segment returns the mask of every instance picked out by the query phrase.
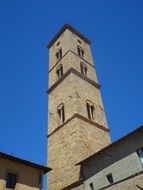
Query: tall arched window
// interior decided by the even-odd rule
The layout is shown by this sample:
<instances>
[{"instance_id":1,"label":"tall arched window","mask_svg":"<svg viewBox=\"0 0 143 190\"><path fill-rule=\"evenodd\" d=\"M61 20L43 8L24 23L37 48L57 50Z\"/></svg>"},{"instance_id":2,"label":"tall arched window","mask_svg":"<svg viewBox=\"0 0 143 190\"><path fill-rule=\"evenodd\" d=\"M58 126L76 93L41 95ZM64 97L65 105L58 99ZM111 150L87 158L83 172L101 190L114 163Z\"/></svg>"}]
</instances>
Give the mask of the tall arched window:
<instances>
[{"instance_id":1,"label":"tall arched window","mask_svg":"<svg viewBox=\"0 0 143 190\"><path fill-rule=\"evenodd\" d=\"M83 48L82 48L79 46L77 46L77 50L78 54L81 58L84 58L84 52Z\"/></svg>"},{"instance_id":2,"label":"tall arched window","mask_svg":"<svg viewBox=\"0 0 143 190\"><path fill-rule=\"evenodd\" d=\"M57 111L59 119L59 124L60 124L64 123L65 119L65 113L64 108L64 104L63 103L59 105Z\"/></svg>"},{"instance_id":3,"label":"tall arched window","mask_svg":"<svg viewBox=\"0 0 143 190\"><path fill-rule=\"evenodd\" d=\"M59 79L60 78L63 76L63 65L61 65L63 64L59 65L56 71L56 73Z\"/></svg>"},{"instance_id":4,"label":"tall arched window","mask_svg":"<svg viewBox=\"0 0 143 190\"><path fill-rule=\"evenodd\" d=\"M80 65L81 73L85 76L87 76L87 66L83 63L81 61Z\"/></svg>"},{"instance_id":5,"label":"tall arched window","mask_svg":"<svg viewBox=\"0 0 143 190\"><path fill-rule=\"evenodd\" d=\"M89 119L92 120L94 119L94 107L91 101L87 100L86 103L87 110L87 114Z\"/></svg>"},{"instance_id":6,"label":"tall arched window","mask_svg":"<svg viewBox=\"0 0 143 190\"><path fill-rule=\"evenodd\" d=\"M56 52L56 56L58 62L62 57L62 48L61 48Z\"/></svg>"}]
</instances>

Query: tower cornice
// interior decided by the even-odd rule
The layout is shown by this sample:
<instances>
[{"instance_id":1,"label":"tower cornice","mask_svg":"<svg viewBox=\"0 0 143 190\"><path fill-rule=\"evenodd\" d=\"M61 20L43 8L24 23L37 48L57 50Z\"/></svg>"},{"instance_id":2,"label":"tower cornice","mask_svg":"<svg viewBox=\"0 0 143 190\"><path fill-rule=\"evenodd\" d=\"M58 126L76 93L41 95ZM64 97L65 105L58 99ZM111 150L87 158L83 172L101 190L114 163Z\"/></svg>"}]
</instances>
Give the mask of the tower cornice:
<instances>
[{"instance_id":1,"label":"tower cornice","mask_svg":"<svg viewBox=\"0 0 143 190\"><path fill-rule=\"evenodd\" d=\"M75 118L77 118L86 122L92 125L93 126L95 126L100 129L104 131L109 133L110 129L98 123L96 123L96 122L89 119L77 113L76 112L73 116L68 119L62 124L57 127L57 128L47 135L48 138L58 131L59 130L66 125L68 124L66 123L68 123Z\"/></svg>"},{"instance_id":2,"label":"tower cornice","mask_svg":"<svg viewBox=\"0 0 143 190\"><path fill-rule=\"evenodd\" d=\"M87 77L82 75L82 74L73 68L71 67L62 77L49 88L47 92L49 94L63 81L66 77L72 73L74 74L83 80L89 83L98 89L102 88L101 87L101 85L99 84Z\"/></svg>"},{"instance_id":3,"label":"tower cornice","mask_svg":"<svg viewBox=\"0 0 143 190\"><path fill-rule=\"evenodd\" d=\"M71 52L72 53L80 58L80 59L88 64L94 68L96 67L83 58L81 58L78 54L73 51L69 49L62 57L61 59L57 61L55 65L49 70L49 73L56 67L58 63L62 61L62 60L67 54Z\"/></svg>"},{"instance_id":4,"label":"tower cornice","mask_svg":"<svg viewBox=\"0 0 143 190\"><path fill-rule=\"evenodd\" d=\"M51 47L62 34L66 29L68 29L72 32L78 36L87 43L90 44L91 43L89 39L82 34L72 26L67 23L65 24L64 25L55 36L48 44L47 47L48 48L50 49Z\"/></svg>"}]
</instances>

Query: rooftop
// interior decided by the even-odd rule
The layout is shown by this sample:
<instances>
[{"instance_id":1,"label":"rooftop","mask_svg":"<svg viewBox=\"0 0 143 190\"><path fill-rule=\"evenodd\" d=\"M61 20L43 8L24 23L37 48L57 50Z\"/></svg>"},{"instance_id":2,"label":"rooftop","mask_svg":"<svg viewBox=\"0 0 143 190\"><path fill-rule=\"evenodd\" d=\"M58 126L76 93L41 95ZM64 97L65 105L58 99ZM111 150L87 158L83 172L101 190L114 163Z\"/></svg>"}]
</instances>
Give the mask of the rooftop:
<instances>
[{"instance_id":1,"label":"rooftop","mask_svg":"<svg viewBox=\"0 0 143 190\"><path fill-rule=\"evenodd\" d=\"M51 168L41 165L35 163L30 161L19 158L2 152L0 152L0 158L1 158L15 162L20 164L35 168L43 171L44 173L44 174L52 170Z\"/></svg>"}]
</instances>

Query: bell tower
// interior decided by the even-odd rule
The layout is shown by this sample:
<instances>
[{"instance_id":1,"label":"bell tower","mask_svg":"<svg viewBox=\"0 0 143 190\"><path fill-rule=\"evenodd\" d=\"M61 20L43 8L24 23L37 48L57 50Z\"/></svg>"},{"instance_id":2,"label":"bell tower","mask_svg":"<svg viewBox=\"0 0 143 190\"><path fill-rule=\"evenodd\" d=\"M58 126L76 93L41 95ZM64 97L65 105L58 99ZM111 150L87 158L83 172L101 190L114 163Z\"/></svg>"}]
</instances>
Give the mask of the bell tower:
<instances>
[{"instance_id":1,"label":"bell tower","mask_svg":"<svg viewBox=\"0 0 143 190\"><path fill-rule=\"evenodd\" d=\"M80 166L74 166L79 162L99 150L110 144L110 137L100 93L100 87L97 78L90 48L90 41L83 35L70 25L65 24L62 28L48 45L49 51L49 77L48 100L48 163L53 169L48 176L48 190L74 189L82 182L82 176L80 173Z\"/></svg>"}]
</instances>

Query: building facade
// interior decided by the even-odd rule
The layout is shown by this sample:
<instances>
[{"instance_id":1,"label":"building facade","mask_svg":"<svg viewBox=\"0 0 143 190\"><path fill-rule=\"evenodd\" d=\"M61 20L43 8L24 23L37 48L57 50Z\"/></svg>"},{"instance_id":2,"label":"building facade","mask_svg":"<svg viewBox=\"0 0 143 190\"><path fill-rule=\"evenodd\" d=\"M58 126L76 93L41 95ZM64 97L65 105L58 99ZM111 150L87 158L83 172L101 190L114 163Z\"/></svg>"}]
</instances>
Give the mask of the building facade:
<instances>
[{"instance_id":1,"label":"building facade","mask_svg":"<svg viewBox=\"0 0 143 190\"><path fill-rule=\"evenodd\" d=\"M0 152L0 190L42 190L43 188L43 175L50 171L51 169L47 167L41 165L25 160L21 159L17 157Z\"/></svg>"},{"instance_id":2,"label":"building facade","mask_svg":"<svg viewBox=\"0 0 143 190\"><path fill-rule=\"evenodd\" d=\"M62 28L48 45L49 51L49 74L48 103L48 163L53 170L48 174L48 190L76 189L77 188L83 189L80 166L75 164L110 144L110 137L103 105L100 93L100 87L97 78L90 48L90 41L83 35L71 26L66 23Z\"/></svg>"},{"instance_id":3,"label":"building facade","mask_svg":"<svg viewBox=\"0 0 143 190\"><path fill-rule=\"evenodd\" d=\"M83 184L85 190L138 190L143 189L143 126L139 127L139 128L113 143L96 153L84 160L79 163L81 165Z\"/></svg>"}]
</instances>

